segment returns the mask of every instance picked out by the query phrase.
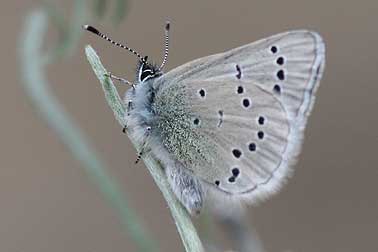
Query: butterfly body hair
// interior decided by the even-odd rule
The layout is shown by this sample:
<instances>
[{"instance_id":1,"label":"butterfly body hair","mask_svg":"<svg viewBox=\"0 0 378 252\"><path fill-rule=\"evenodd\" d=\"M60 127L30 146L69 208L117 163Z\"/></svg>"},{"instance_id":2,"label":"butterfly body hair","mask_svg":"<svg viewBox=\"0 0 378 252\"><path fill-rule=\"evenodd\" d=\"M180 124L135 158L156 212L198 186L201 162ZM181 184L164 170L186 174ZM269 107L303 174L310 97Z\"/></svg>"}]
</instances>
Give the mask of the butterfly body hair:
<instances>
[{"instance_id":1,"label":"butterfly body hair","mask_svg":"<svg viewBox=\"0 0 378 252\"><path fill-rule=\"evenodd\" d=\"M192 136L186 134L183 128L178 126L177 120L181 120L185 121L188 117L185 111L178 112L177 107L184 107L182 103L184 97L176 97L170 101L177 104L162 105L160 102L169 100L166 96L160 95L156 101L156 95L159 91L159 87L156 82L159 77L155 77L142 82L137 82L134 89L130 89L126 92L124 100L125 104L132 102L132 108L125 115L128 131L144 150L138 150L145 155L150 155L160 163L165 170L167 177L173 191L180 201L192 215L198 215L202 209L203 203L204 193L199 179L194 175L190 169L186 169L181 162L174 158L173 154L190 161L190 157L184 155L188 155L188 148L185 143L181 143L175 142L173 136L181 135L178 139L186 138L188 142L193 142ZM176 109L169 110L170 106Z\"/></svg>"}]
</instances>

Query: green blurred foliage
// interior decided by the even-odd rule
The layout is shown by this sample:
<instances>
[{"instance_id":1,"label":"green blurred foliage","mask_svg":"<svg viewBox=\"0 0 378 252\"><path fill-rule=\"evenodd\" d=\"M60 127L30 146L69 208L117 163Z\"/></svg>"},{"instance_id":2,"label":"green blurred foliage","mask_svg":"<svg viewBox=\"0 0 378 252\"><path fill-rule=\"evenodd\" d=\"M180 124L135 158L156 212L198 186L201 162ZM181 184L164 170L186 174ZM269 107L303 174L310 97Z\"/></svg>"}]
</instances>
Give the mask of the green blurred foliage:
<instances>
[{"instance_id":1,"label":"green blurred foliage","mask_svg":"<svg viewBox=\"0 0 378 252\"><path fill-rule=\"evenodd\" d=\"M75 158L81 162L84 169L88 176L100 190L109 203L119 214L121 222L128 233L135 242L139 251L147 252L158 251L156 243L149 235L135 211L130 207L117 182L108 174L107 167L89 143L84 134L65 110L63 105L52 94L45 70L47 65L54 63L58 60L70 57L77 48L79 40L83 33L81 26L94 18L99 18L103 13L98 12L88 13L88 1L82 0L74 0L71 18L66 18L57 6L50 3L43 4L43 8L32 11L25 21L20 40L19 51L23 81L22 83L27 95L31 99L39 114L43 118L72 153ZM58 32L57 44L46 50L42 50L48 25L53 25L54 30ZM126 0L116 0L123 3L114 15L119 23L125 15ZM97 8L106 8L105 1L97 1Z\"/></svg>"}]
</instances>

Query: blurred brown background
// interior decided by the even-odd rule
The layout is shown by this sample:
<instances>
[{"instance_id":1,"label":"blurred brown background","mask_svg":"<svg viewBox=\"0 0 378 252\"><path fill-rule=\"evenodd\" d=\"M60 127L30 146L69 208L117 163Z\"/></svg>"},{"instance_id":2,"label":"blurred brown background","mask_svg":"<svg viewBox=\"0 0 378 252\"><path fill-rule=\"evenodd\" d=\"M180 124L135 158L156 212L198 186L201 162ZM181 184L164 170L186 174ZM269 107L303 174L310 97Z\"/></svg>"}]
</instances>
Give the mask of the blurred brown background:
<instances>
[{"instance_id":1,"label":"blurred brown background","mask_svg":"<svg viewBox=\"0 0 378 252\"><path fill-rule=\"evenodd\" d=\"M131 1L128 16L116 30L110 24L94 24L117 40L126 41L131 46L159 62L162 53L164 20L168 17L172 20L171 47L167 70L196 58L229 49L281 31L299 28L314 29L323 35L327 47L327 62L325 74L319 89L315 106L306 131L306 139L295 174L279 195L250 210L250 219L268 251L318 252L323 251L378 251L378 156L377 152L378 138L378 49L378 2L373 0L268 1L138 1ZM135 251L135 246L128 236L123 233L117 216L85 174L79 162L75 160L49 127L38 116L22 88L17 53L21 28L26 14L41 4L31 1L16 0L1 2L0 26L2 35L0 68L2 75L0 98L1 123L0 140L0 252L66 252ZM136 60L133 56L86 33L73 57L49 67L49 80L55 93L80 125L119 181L132 206L161 245L161 251L184 251L166 204L143 164L134 165L135 151L117 123L105 102L101 88L84 56L83 47L89 42L101 56L105 66L117 75L133 78Z\"/></svg>"}]
</instances>

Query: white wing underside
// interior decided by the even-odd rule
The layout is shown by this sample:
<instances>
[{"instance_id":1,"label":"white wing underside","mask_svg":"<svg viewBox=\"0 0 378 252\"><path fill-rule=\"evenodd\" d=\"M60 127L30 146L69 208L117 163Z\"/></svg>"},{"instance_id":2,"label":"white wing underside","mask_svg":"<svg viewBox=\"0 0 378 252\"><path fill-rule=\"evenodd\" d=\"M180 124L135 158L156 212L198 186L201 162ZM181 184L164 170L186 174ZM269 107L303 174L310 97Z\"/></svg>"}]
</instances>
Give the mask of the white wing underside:
<instances>
[{"instance_id":1,"label":"white wing underside","mask_svg":"<svg viewBox=\"0 0 378 252\"><path fill-rule=\"evenodd\" d=\"M181 66L163 75L165 82L160 91L169 93L172 88L178 85L185 89L192 117L199 120L192 130L209 141L209 145L214 148L207 153L210 161L187 167L216 193L238 196L251 201L277 191L290 173L290 168L294 163L299 152L305 125L313 104L316 90L324 68L325 50L321 37L316 33L303 30L283 33L222 53L198 59Z\"/></svg>"}]
</instances>

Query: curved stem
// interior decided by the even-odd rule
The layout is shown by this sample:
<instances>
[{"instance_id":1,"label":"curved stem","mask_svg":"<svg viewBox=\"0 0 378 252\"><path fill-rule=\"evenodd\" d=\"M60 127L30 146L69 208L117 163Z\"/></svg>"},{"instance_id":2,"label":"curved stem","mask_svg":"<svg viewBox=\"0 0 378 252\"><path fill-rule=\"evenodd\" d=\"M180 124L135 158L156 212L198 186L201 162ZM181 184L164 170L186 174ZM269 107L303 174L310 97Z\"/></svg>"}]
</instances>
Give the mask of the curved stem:
<instances>
[{"instance_id":1,"label":"curved stem","mask_svg":"<svg viewBox=\"0 0 378 252\"><path fill-rule=\"evenodd\" d=\"M48 82L45 74L46 62L42 54L41 50L47 27L47 16L45 12L41 11L34 11L26 20L24 29L21 40L20 51L21 68L23 80L23 84L27 94L32 100L38 111L69 149L76 158L84 164L83 167L87 173L114 208L118 210L123 225L136 243L140 251L150 252L158 249L143 227L135 212L129 207L116 182L106 173L107 167L98 157L79 128L75 124L63 107L50 91Z\"/></svg>"}]
</instances>

